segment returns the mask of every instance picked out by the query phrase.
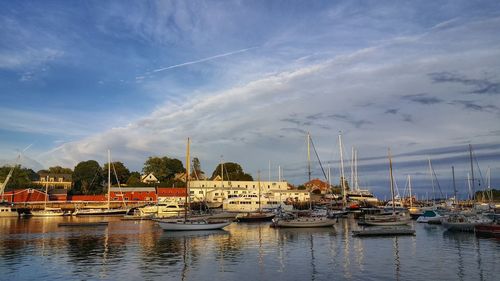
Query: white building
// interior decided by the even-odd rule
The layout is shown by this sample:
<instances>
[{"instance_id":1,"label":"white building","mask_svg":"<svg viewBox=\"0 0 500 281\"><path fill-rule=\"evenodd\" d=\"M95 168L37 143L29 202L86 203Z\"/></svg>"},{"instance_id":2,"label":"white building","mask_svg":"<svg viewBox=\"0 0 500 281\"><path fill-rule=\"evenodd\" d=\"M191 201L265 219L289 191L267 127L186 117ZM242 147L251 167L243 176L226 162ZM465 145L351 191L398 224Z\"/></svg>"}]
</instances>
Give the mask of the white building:
<instances>
[{"instance_id":1,"label":"white building","mask_svg":"<svg viewBox=\"0 0 500 281\"><path fill-rule=\"evenodd\" d=\"M291 190L289 187L287 182L269 181L221 181L202 180L198 181L190 181L190 197L193 202L207 202L210 207L218 207L222 206L224 200L233 197L251 194L259 194L272 198L281 202L304 202L309 201L310 196L308 191L302 190Z\"/></svg>"}]
</instances>

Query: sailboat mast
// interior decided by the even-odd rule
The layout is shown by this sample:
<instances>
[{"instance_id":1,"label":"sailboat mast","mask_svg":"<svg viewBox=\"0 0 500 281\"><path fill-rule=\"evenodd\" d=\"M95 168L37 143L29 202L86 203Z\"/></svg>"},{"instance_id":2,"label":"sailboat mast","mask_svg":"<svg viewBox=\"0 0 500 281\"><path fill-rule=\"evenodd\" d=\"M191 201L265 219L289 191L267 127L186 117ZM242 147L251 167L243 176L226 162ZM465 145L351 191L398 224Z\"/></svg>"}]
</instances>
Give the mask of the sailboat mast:
<instances>
[{"instance_id":1,"label":"sailboat mast","mask_svg":"<svg viewBox=\"0 0 500 281\"><path fill-rule=\"evenodd\" d=\"M111 160L110 151L108 148L108 186L107 203L107 209L110 209L110 199L111 181Z\"/></svg>"},{"instance_id":2,"label":"sailboat mast","mask_svg":"<svg viewBox=\"0 0 500 281\"><path fill-rule=\"evenodd\" d=\"M395 215L395 203L394 188L394 184L392 166L392 161L390 147L388 150L389 159L390 173L390 184L392 203L393 215Z\"/></svg>"},{"instance_id":3,"label":"sailboat mast","mask_svg":"<svg viewBox=\"0 0 500 281\"><path fill-rule=\"evenodd\" d=\"M351 171L351 179L349 183L353 188L354 189L355 189L354 180L354 163L355 159L354 152L354 146L352 146L351 151L351 161L350 165Z\"/></svg>"},{"instance_id":4,"label":"sailboat mast","mask_svg":"<svg viewBox=\"0 0 500 281\"><path fill-rule=\"evenodd\" d=\"M411 210L413 206L412 205L413 198L412 197L412 192L411 181L411 177L412 176L408 175L408 184L409 188L410 200L410 208Z\"/></svg>"},{"instance_id":5,"label":"sailboat mast","mask_svg":"<svg viewBox=\"0 0 500 281\"><path fill-rule=\"evenodd\" d=\"M187 143L186 162L186 192L185 197L184 216L184 221L187 221L187 209L189 205L188 198L188 196L190 196L189 184L190 164L190 140L188 136Z\"/></svg>"},{"instance_id":6,"label":"sailboat mast","mask_svg":"<svg viewBox=\"0 0 500 281\"><path fill-rule=\"evenodd\" d=\"M311 181L311 166L310 149L310 135L308 132L307 137L307 155L308 171L308 180Z\"/></svg>"},{"instance_id":7,"label":"sailboat mast","mask_svg":"<svg viewBox=\"0 0 500 281\"><path fill-rule=\"evenodd\" d=\"M258 172L258 212L261 213L261 190L260 173L260 169Z\"/></svg>"},{"instance_id":8,"label":"sailboat mast","mask_svg":"<svg viewBox=\"0 0 500 281\"><path fill-rule=\"evenodd\" d=\"M342 195L343 199L342 200L343 208L345 208L347 204L346 192L345 187L345 177L344 172L343 157L342 138L341 134L339 134L339 144L340 156L341 174L341 181Z\"/></svg>"},{"instance_id":9,"label":"sailboat mast","mask_svg":"<svg viewBox=\"0 0 500 281\"><path fill-rule=\"evenodd\" d=\"M433 206L435 206L435 194L434 179L432 166L430 156L428 160L429 166L429 170L431 178L432 191L433 199Z\"/></svg>"},{"instance_id":10,"label":"sailboat mast","mask_svg":"<svg viewBox=\"0 0 500 281\"><path fill-rule=\"evenodd\" d=\"M473 145L469 144L470 163L471 171L471 180L470 178L472 185L472 199L475 200L475 187L474 176L473 159L472 150L472 146Z\"/></svg>"},{"instance_id":11,"label":"sailboat mast","mask_svg":"<svg viewBox=\"0 0 500 281\"><path fill-rule=\"evenodd\" d=\"M457 193L456 186L455 177L454 166L452 166L452 173L453 183L454 197L455 205L456 205L458 201L457 197Z\"/></svg>"}]
</instances>

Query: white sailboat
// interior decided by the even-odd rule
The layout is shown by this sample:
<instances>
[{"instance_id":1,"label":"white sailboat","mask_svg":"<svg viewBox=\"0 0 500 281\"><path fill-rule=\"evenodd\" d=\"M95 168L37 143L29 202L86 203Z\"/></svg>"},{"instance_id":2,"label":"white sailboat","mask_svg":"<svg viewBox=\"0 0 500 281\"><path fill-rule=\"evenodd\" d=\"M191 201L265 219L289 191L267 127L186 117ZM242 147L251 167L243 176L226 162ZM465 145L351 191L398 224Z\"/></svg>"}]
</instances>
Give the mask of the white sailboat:
<instances>
[{"instance_id":1,"label":"white sailboat","mask_svg":"<svg viewBox=\"0 0 500 281\"><path fill-rule=\"evenodd\" d=\"M190 194L189 189L190 159L190 139L188 138L187 142L186 165L186 192L185 199L184 218L172 219L159 219L155 220L162 229L166 231L189 231L212 230L221 229L226 226L230 225L233 221L223 220L211 220L204 218L192 218L188 217L188 211L189 203L188 199Z\"/></svg>"},{"instance_id":2,"label":"white sailboat","mask_svg":"<svg viewBox=\"0 0 500 281\"><path fill-rule=\"evenodd\" d=\"M31 215L37 217L55 217L62 216L66 213L60 208L47 207L47 203L49 195L48 194L48 181L45 186L45 195L44 208L41 210L33 210L31 211Z\"/></svg>"},{"instance_id":3,"label":"white sailboat","mask_svg":"<svg viewBox=\"0 0 500 281\"><path fill-rule=\"evenodd\" d=\"M380 215L376 215L366 216L364 221L365 225L372 226L390 226L407 225L410 221L410 217L408 212L402 211L396 212L396 208L395 204L392 204L392 213ZM394 181L392 167L392 161L390 149L388 151L390 170L390 186L391 192L392 202L395 202Z\"/></svg>"},{"instance_id":4,"label":"white sailboat","mask_svg":"<svg viewBox=\"0 0 500 281\"><path fill-rule=\"evenodd\" d=\"M111 159L110 150L108 150L108 186L107 203L103 206L87 206L81 207L77 209L73 213L73 215L80 216L102 216L119 215L123 215L127 213L128 209L124 207L125 208L110 208L110 202L111 180Z\"/></svg>"},{"instance_id":5,"label":"white sailboat","mask_svg":"<svg viewBox=\"0 0 500 281\"><path fill-rule=\"evenodd\" d=\"M283 214L272 219L271 227L288 228L305 228L328 227L332 227L337 221L324 215L317 215L307 214L302 216L298 213L294 214ZM311 139L309 133L307 135L307 141L308 173L309 181L311 177L310 162L310 145ZM311 202L309 212L312 213Z\"/></svg>"}]
</instances>

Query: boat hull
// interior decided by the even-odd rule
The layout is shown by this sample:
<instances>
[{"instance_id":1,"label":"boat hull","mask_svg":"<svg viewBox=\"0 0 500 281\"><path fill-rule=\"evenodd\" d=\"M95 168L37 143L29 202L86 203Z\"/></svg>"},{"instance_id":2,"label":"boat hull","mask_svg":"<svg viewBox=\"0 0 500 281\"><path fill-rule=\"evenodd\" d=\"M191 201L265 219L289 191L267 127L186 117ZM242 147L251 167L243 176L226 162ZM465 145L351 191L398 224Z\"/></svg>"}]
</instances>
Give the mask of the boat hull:
<instances>
[{"instance_id":1,"label":"boat hull","mask_svg":"<svg viewBox=\"0 0 500 281\"><path fill-rule=\"evenodd\" d=\"M288 228L305 228L328 227L332 227L336 222L336 220L325 218L318 219L314 218L297 218L299 219L285 220L281 219L275 220L273 220L273 227Z\"/></svg>"},{"instance_id":2,"label":"boat hull","mask_svg":"<svg viewBox=\"0 0 500 281\"><path fill-rule=\"evenodd\" d=\"M259 213L255 214L250 214L252 213L240 216L237 216L236 218L238 222L258 222L271 221L275 216L275 214L268 214L264 213L260 214Z\"/></svg>"},{"instance_id":3,"label":"boat hull","mask_svg":"<svg viewBox=\"0 0 500 281\"><path fill-rule=\"evenodd\" d=\"M76 210L73 214L73 215L80 216L106 216L119 215L123 215L127 213L127 209L83 209L79 210Z\"/></svg>"},{"instance_id":4,"label":"boat hull","mask_svg":"<svg viewBox=\"0 0 500 281\"><path fill-rule=\"evenodd\" d=\"M163 221L157 220L158 225L165 231L193 231L208 230L212 230L221 229L231 224L231 221L217 222L197 221L179 222L175 222Z\"/></svg>"},{"instance_id":5,"label":"boat hull","mask_svg":"<svg viewBox=\"0 0 500 281\"><path fill-rule=\"evenodd\" d=\"M479 225L475 225L475 231L476 235L480 236L493 237L500 237L500 225L498 224L477 224Z\"/></svg>"}]
</instances>

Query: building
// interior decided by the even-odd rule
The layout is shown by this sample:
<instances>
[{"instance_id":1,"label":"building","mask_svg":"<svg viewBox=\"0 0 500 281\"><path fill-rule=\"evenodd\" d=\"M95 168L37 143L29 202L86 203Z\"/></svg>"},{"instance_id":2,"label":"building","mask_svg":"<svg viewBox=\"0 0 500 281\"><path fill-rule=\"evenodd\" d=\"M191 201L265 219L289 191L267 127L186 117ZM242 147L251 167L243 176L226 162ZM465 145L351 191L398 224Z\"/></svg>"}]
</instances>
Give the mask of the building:
<instances>
[{"instance_id":1,"label":"building","mask_svg":"<svg viewBox=\"0 0 500 281\"><path fill-rule=\"evenodd\" d=\"M3 199L8 202L13 203L34 202L44 202L46 199L46 193L35 189L21 189L4 192Z\"/></svg>"},{"instance_id":2,"label":"building","mask_svg":"<svg viewBox=\"0 0 500 281\"><path fill-rule=\"evenodd\" d=\"M289 184L284 181L241 181L202 180L198 181L190 181L189 187L191 200L194 202L207 202L210 207L218 207L222 206L223 201L231 197L249 194L258 194L270 196L278 196L274 199L280 200L281 202L290 201L304 202L309 200L309 191L301 190L292 190Z\"/></svg>"},{"instance_id":3,"label":"building","mask_svg":"<svg viewBox=\"0 0 500 281\"><path fill-rule=\"evenodd\" d=\"M33 181L33 183L44 187L47 187L48 190L57 189L63 189L67 190L71 189L72 185L72 175L70 174L57 174L51 173L41 172L38 174L40 179L37 181Z\"/></svg>"},{"instance_id":4,"label":"building","mask_svg":"<svg viewBox=\"0 0 500 281\"><path fill-rule=\"evenodd\" d=\"M159 180L155 177L153 173L148 173L150 174L145 175L147 174L141 176L141 182L149 184L153 183L159 183Z\"/></svg>"},{"instance_id":5,"label":"building","mask_svg":"<svg viewBox=\"0 0 500 281\"><path fill-rule=\"evenodd\" d=\"M307 181L304 185L309 192L316 194L323 194L330 193L331 191L330 184L321 180L316 178L317 179L313 179L308 182Z\"/></svg>"}]
</instances>

